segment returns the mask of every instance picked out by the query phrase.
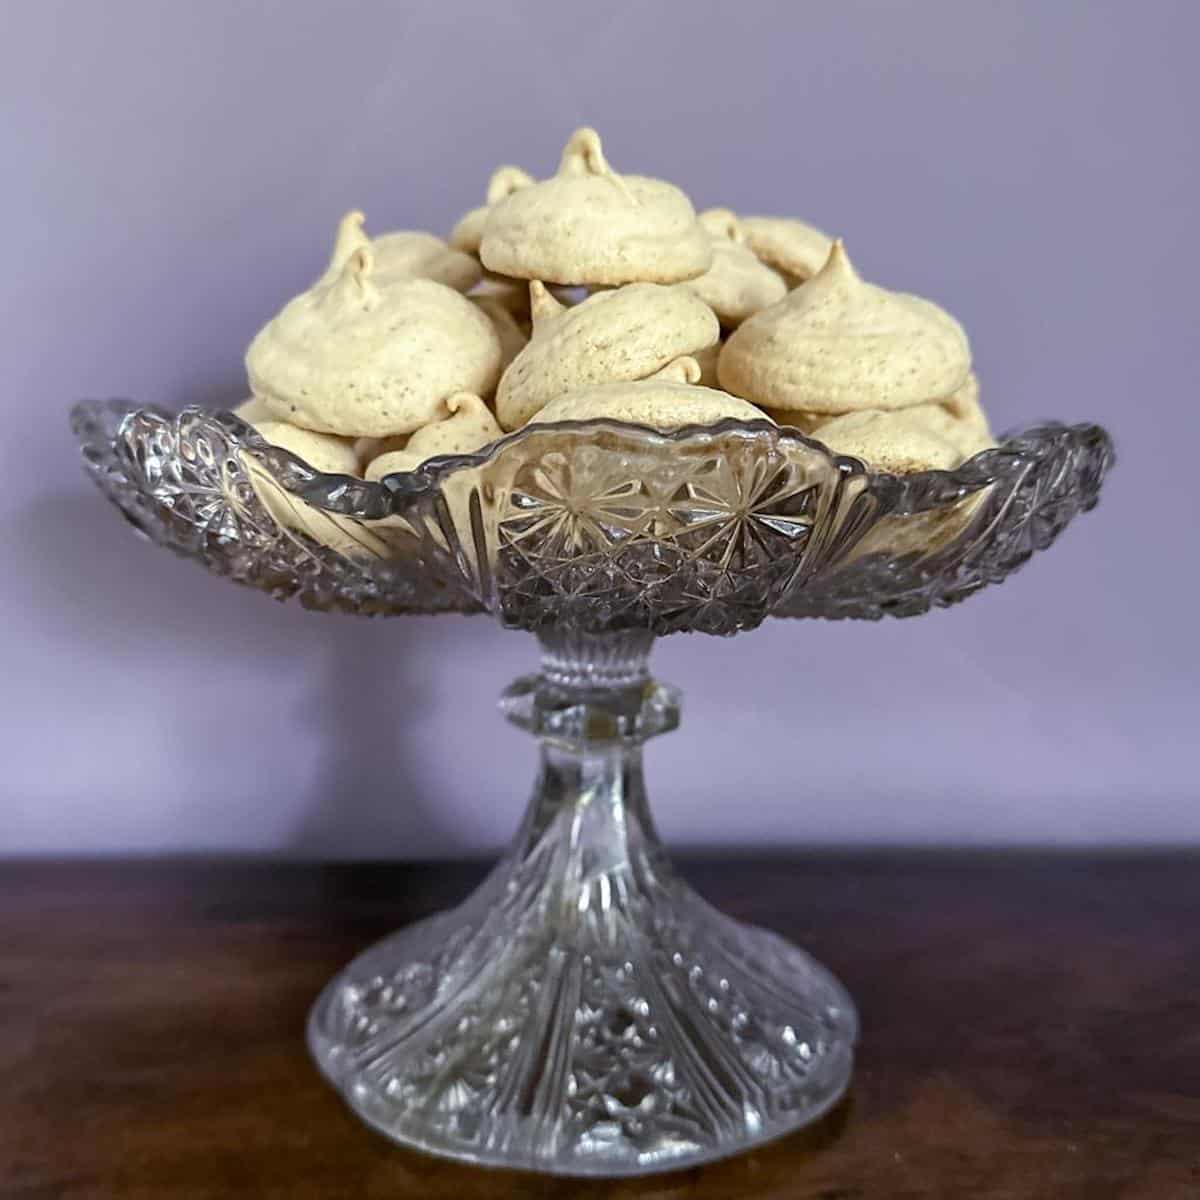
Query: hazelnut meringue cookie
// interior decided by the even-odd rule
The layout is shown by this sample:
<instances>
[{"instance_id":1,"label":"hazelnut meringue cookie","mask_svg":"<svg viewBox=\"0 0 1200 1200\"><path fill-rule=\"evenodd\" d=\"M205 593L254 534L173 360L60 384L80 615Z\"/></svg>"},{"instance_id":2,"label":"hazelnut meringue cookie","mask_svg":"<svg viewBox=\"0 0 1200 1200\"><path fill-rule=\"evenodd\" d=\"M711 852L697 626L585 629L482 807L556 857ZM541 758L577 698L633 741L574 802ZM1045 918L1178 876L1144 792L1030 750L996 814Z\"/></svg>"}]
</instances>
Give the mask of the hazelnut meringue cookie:
<instances>
[{"instance_id":1,"label":"hazelnut meringue cookie","mask_svg":"<svg viewBox=\"0 0 1200 1200\"><path fill-rule=\"evenodd\" d=\"M505 165L500 167L492 174L486 193L486 204L470 211L458 222L447 240L449 245L456 250L474 255L478 254L487 217L491 207L515 192L531 185L535 182L534 178L519 167Z\"/></svg>"},{"instance_id":2,"label":"hazelnut meringue cookie","mask_svg":"<svg viewBox=\"0 0 1200 1200\"><path fill-rule=\"evenodd\" d=\"M600 419L606 419L648 426L661 430L670 430L692 425L709 425L730 417L748 421L770 419L752 405L723 391L699 386L700 368L694 359L684 355L649 378L633 382L617 381L582 388L558 397L536 414L532 423Z\"/></svg>"},{"instance_id":3,"label":"hazelnut meringue cookie","mask_svg":"<svg viewBox=\"0 0 1200 1200\"><path fill-rule=\"evenodd\" d=\"M743 236L736 218L729 210L710 210L701 221L711 241L713 252L713 265L704 274L681 285L691 290L715 312L723 328L735 328L755 313L781 300L788 291L787 284L779 274L761 262L743 243ZM725 219L719 224L714 215L719 214Z\"/></svg>"},{"instance_id":4,"label":"hazelnut meringue cookie","mask_svg":"<svg viewBox=\"0 0 1200 1200\"><path fill-rule=\"evenodd\" d=\"M496 409L502 428L517 429L554 398L581 387L612 381L632 381L648 377L675 359L718 343L719 321L708 306L687 289L642 282L596 293L570 308L556 300L539 281L530 284L533 327L530 343L517 355L501 379L496 395Z\"/></svg>"},{"instance_id":5,"label":"hazelnut meringue cookie","mask_svg":"<svg viewBox=\"0 0 1200 1200\"><path fill-rule=\"evenodd\" d=\"M995 448L996 442L979 399L979 382L973 371L967 381L956 393L941 402L918 405L901 411L909 413L927 429L954 446L964 461L983 451Z\"/></svg>"},{"instance_id":6,"label":"hazelnut meringue cookie","mask_svg":"<svg viewBox=\"0 0 1200 1200\"><path fill-rule=\"evenodd\" d=\"M482 280L470 293L471 299L486 299L505 307L521 327L528 327L530 319L528 282L524 280L516 280L485 271Z\"/></svg>"},{"instance_id":7,"label":"hazelnut meringue cookie","mask_svg":"<svg viewBox=\"0 0 1200 1200\"><path fill-rule=\"evenodd\" d=\"M491 412L480 397L467 393L460 393L448 398L445 404L447 417L424 427L413 434L404 449L382 454L367 465L365 475L368 480L378 481L389 474L414 470L434 456L473 453L501 437L502 432Z\"/></svg>"},{"instance_id":8,"label":"hazelnut meringue cookie","mask_svg":"<svg viewBox=\"0 0 1200 1200\"><path fill-rule=\"evenodd\" d=\"M300 497L288 491L256 460L246 459L246 467L252 486L274 521L282 528L301 533L344 556L355 558L379 558L386 552L385 544L371 529L355 521L310 505ZM255 422L256 431L270 444L288 450L319 473L360 476L360 469L353 447L349 441L330 435L305 430L281 421Z\"/></svg>"},{"instance_id":9,"label":"hazelnut meringue cookie","mask_svg":"<svg viewBox=\"0 0 1200 1200\"><path fill-rule=\"evenodd\" d=\"M486 269L506 275L569 285L618 285L634 282L673 283L695 278L712 266L712 247L685 193L665 181L640 176L616 174L606 161L598 134L587 128L578 130L566 144L557 175L514 192L488 209L479 254Z\"/></svg>"},{"instance_id":10,"label":"hazelnut meringue cookie","mask_svg":"<svg viewBox=\"0 0 1200 1200\"><path fill-rule=\"evenodd\" d=\"M980 402L978 379L972 371L963 387L950 397L937 403L922 404L898 411L910 414L934 434L953 444L964 459L997 445ZM767 409L768 415L780 425L792 426L809 435L830 422L829 414Z\"/></svg>"},{"instance_id":11,"label":"hazelnut meringue cookie","mask_svg":"<svg viewBox=\"0 0 1200 1200\"><path fill-rule=\"evenodd\" d=\"M478 262L471 256L449 246L434 234L418 231L396 231L371 238L365 233L363 213L353 210L340 221L330 262L320 282L331 283L342 271L354 253L361 249L370 249L374 258L376 283L381 284L404 278L430 279L463 292L468 291L479 282L482 272Z\"/></svg>"},{"instance_id":12,"label":"hazelnut meringue cookie","mask_svg":"<svg viewBox=\"0 0 1200 1200\"><path fill-rule=\"evenodd\" d=\"M948 313L929 301L908 294L892 292L863 281L855 271L840 240L836 241L822 270L775 305L750 317L728 338L717 365L721 386L766 408L833 415L864 409L890 410L926 403L951 395L966 382L972 359L964 330Z\"/></svg>"},{"instance_id":13,"label":"hazelnut meringue cookie","mask_svg":"<svg viewBox=\"0 0 1200 1200\"><path fill-rule=\"evenodd\" d=\"M488 316L456 290L428 279L400 279L377 287L372 249L359 248L332 282L316 286L294 299L256 335L247 353L246 364L252 390L280 418L315 431L354 437L380 437L411 432L437 418L442 402L458 391L489 394L498 376L501 352L499 339Z\"/></svg>"},{"instance_id":14,"label":"hazelnut meringue cookie","mask_svg":"<svg viewBox=\"0 0 1200 1200\"><path fill-rule=\"evenodd\" d=\"M917 408L891 411L858 411L846 413L817 428L811 435L835 453L857 458L876 470L892 474L906 474L935 469L951 469L960 464L963 456L954 444L934 431L923 419Z\"/></svg>"},{"instance_id":15,"label":"hazelnut meringue cookie","mask_svg":"<svg viewBox=\"0 0 1200 1200\"><path fill-rule=\"evenodd\" d=\"M384 437L361 437L354 439L352 443L360 468L365 470L366 466L376 458L386 454L402 450L406 447L411 435L406 434Z\"/></svg>"},{"instance_id":16,"label":"hazelnut meringue cookie","mask_svg":"<svg viewBox=\"0 0 1200 1200\"><path fill-rule=\"evenodd\" d=\"M712 388L719 388L717 376L717 364L722 346L720 341L710 346L693 352L691 356L698 364L700 371L700 375L697 381L701 386Z\"/></svg>"},{"instance_id":17,"label":"hazelnut meringue cookie","mask_svg":"<svg viewBox=\"0 0 1200 1200\"><path fill-rule=\"evenodd\" d=\"M290 451L316 471L327 474L361 475L353 442L335 435L313 432L276 419L253 422L254 429L270 444Z\"/></svg>"},{"instance_id":18,"label":"hazelnut meringue cookie","mask_svg":"<svg viewBox=\"0 0 1200 1200\"><path fill-rule=\"evenodd\" d=\"M233 409L233 413L246 423L255 427L260 422L277 420L275 413L262 400L252 396Z\"/></svg>"},{"instance_id":19,"label":"hazelnut meringue cookie","mask_svg":"<svg viewBox=\"0 0 1200 1200\"><path fill-rule=\"evenodd\" d=\"M928 404L897 411L909 414L925 428L947 442L954 446L962 461L984 450L994 448L996 444L990 432L956 416L943 404Z\"/></svg>"},{"instance_id":20,"label":"hazelnut meringue cookie","mask_svg":"<svg viewBox=\"0 0 1200 1200\"><path fill-rule=\"evenodd\" d=\"M991 445L995 444L994 436L987 416L982 406L980 385L977 375L972 371L962 386L954 393L940 402L940 407L954 418L966 430Z\"/></svg>"},{"instance_id":21,"label":"hazelnut meringue cookie","mask_svg":"<svg viewBox=\"0 0 1200 1200\"><path fill-rule=\"evenodd\" d=\"M739 219L734 211L725 207L714 207L700 212L697 218L702 228L712 237L744 242L744 233L740 226Z\"/></svg>"},{"instance_id":22,"label":"hazelnut meringue cookie","mask_svg":"<svg viewBox=\"0 0 1200 1200\"><path fill-rule=\"evenodd\" d=\"M497 296L485 294L473 294L468 297L490 320L500 342L501 352L500 371L504 371L528 343L529 337L509 307Z\"/></svg>"},{"instance_id":23,"label":"hazelnut meringue cookie","mask_svg":"<svg viewBox=\"0 0 1200 1200\"><path fill-rule=\"evenodd\" d=\"M810 414L797 411L789 411L776 409L764 408L763 410L777 425L793 428L810 437L819 426L829 423L830 419L829 414Z\"/></svg>"},{"instance_id":24,"label":"hazelnut meringue cookie","mask_svg":"<svg viewBox=\"0 0 1200 1200\"><path fill-rule=\"evenodd\" d=\"M469 294L472 300L484 300L500 304L510 313L528 340L531 324L530 281L506 276L491 272L485 271L480 282ZM547 290L565 304L574 304L588 294L584 289L553 285Z\"/></svg>"},{"instance_id":25,"label":"hazelnut meringue cookie","mask_svg":"<svg viewBox=\"0 0 1200 1200\"><path fill-rule=\"evenodd\" d=\"M791 288L807 280L818 272L827 259L832 247L832 239L822 231L802 221L789 218L752 216L737 218L746 244L759 260L782 274Z\"/></svg>"}]
</instances>

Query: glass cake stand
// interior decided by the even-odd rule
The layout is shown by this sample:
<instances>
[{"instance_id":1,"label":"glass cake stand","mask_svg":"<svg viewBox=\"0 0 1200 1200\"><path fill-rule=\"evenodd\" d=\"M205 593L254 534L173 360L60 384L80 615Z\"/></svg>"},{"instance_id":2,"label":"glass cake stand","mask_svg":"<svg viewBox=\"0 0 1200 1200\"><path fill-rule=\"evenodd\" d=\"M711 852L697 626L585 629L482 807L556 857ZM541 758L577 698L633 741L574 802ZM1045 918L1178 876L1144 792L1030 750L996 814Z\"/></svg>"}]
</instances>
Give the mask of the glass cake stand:
<instances>
[{"instance_id":1,"label":"glass cake stand","mask_svg":"<svg viewBox=\"0 0 1200 1200\"><path fill-rule=\"evenodd\" d=\"M651 677L646 663L655 637L685 631L727 635L754 628L766 617L913 617L1002 580L1095 503L1113 448L1097 426L1038 425L952 470L897 477L874 473L788 428L734 421L667 434L607 421L525 427L476 455L444 457L378 484L317 473L289 452L271 447L234 415L189 409L178 415L112 401L78 405L72 416L89 475L137 529L154 541L233 579L316 609L371 614L482 612L539 637L542 667L503 693L502 712L541 742L541 770L515 843L479 889L459 907L404 929L364 952L328 984L311 1011L308 1041L317 1063L359 1117L396 1142L462 1161L569 1175L621 1176L688 1167L738 1152L814 1121L838 1101L849 1081L858 1021L850 998L827 969L771 932L732 921L704 902L671 870L649 814L642 772L642 743L678 725L679 694Z\"/></svg>"}]
</instances>

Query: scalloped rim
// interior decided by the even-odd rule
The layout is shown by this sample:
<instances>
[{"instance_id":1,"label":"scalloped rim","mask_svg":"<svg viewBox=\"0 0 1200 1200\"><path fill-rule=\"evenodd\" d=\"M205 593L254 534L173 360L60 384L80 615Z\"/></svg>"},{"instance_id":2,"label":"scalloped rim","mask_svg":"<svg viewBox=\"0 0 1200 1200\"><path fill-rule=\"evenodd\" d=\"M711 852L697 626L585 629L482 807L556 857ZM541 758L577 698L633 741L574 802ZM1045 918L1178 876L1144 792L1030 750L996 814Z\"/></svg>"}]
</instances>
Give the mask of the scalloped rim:
<instances>
[{"instance_id":1,"label":"scalloped rim","mask_svg":"<svg viewBox=\"0 0 1200 1200\"><path fill-rule=\"evenodd\" d=\"M1053 433L1068 433L1080 438L1100 438L1109 443L1107 453L1112 460L1111 438L1102 427L1087 423L1070 425L1049 420L1005 435L998 445L973 455L954 469L939 469L900 475L874 471L859 458L833 454L823 443L789 426L778 425L765 417L751 422L731 417L710 425L688 425L669 431L609 418L528 424L470 454L433 456L413 471L392 473L377 482L350 475L321 473L295 453L267 442L255 429L230 410L210 410L191 405L175 413L157 406L139 406L116 400L79 402L72 409L72 425L88 419L88 414L104 408L121 415L116 436L122 436L128 424L143 414L174 423L188 416L217 421L265 463L286 462L308 478L303 491L289 488L308 502L340 515L356 515L337 494L351 488L358 494L376 497L390 506L395 497L407 498L436 489L446 478L461 470L483 467L523 441L557 431L580 434L605 433L641 439L645 445L704 445L731 435L749 437L771 435L772 446L797 446L819 454L846 478L865 477L873 491L899 489L895 511L915 513L929 509L931 494L940 504L979 491L1006 476L999 466L1019 466L1033 437Z\"/></svg>"},{"instance_id":2,"label":"scalloped rim","mask_svg":"<svg viewBox=\"0 0 1200 1200\"><path fill-rule=\"evenodd\" d=\"M214 448L222 451L224 463L257 464L306 503L343 517L366 522L404 514L406 499L419 509L436 500L438 487L461 470L474 470L496 460L523 438L546 436L549 451L602 446L616 454L682 445L704 448L726 438L724 449L774 451L801 448L835 470L842 484L851 479L890 516L915 516L955 504L963 496L1000 497L989 524L1002 522L1012 508L1008 491L1023 489L1025 511L1016 509L1019 527L1039 504L1050 513L1048 524L965 587L954 563L939 591L920 578L921 596L910 595L912 581L899 580L906 590L838 597L836 586L826 608L782 605L760 616L859 617L910 616L963 599L984 584L999 582L1024 562L1033 550L1046 548L1073 516L1095 507L1103 478L1115 460L1111 437L1094 424L1042 423L1007 435L1001 445L972 457L953 471L931 471L904 477L872 473L859 460L830 454L825 446L795 429L770 422L730 419L711 426L692 426L669 432L612 420L537 424L507 435L474 454L433 458L413 472L397 473L376 484L346 475L322 475L294 453L272 446L232 412L189 407L176 414L157 407L140 407L122 399L74 404L70 420L93 480L138 527L142 501L159 502L154 489L141 487L142 460L160 438L167 449L182 438L206 461ZM476 611L481 603L478 596L467 606L398 604L384 611ZM190 556L194 550L148 530L153 539ZM354 596L344 604L330 600L316 607L355 609ZM668 622L667 633L702 626ZM132 485L138 503L123 497L121 484ZM1063 515L1057 506L1073 495L1077 502ZM1078 467L1065 477L1057 467L1073 463ZM235 573L199 556L222 575ZM206 450L201 439L214 439ZM706 632L734 632L713 627ZM1033 488L1025 487L1032 472Z\"/></svg>"}]
</instances>

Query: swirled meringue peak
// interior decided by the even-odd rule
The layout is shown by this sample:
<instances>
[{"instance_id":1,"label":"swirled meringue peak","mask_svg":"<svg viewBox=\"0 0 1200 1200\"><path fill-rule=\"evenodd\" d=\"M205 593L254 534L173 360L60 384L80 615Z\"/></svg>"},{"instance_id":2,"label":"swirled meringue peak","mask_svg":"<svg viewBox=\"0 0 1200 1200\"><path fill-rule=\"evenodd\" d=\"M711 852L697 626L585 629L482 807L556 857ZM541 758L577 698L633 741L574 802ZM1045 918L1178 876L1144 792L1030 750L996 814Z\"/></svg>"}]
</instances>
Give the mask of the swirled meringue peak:
<instances>
[{"instance_id":1,"label":"swirled meringue peak","mask_svg":"<svg viewBox=\"0 0 1200 1200\"><path fill-rule=\"evenodd\" d=\"M835 414L868 409L889 410L940 400L956 392L966 381L971 365L970 347L962 327L940 307L917 296L889 291L861 280L838 239L819 273L777 303L746 320L727 340L717 365L721 387L769 409Z\"/></svg>"},{"instance_id":2,"label":"swirled meringue peak","mask_svg":"<svg viewBox=\"0 0 1200 1200\"><path fill-rule=\"evenodd\" d=\"M680 356L705 349L719 341L719 323L710 308L684 287L640 283L595 293L575 306L563 306L539 280L530 284L533 331L529 344L517 355L503 375L496 393L496 408L501 425L508 430L517 429L554 398L581 387L616 380L632 381L646 378Z\"/></svg>"},{"instance_id":3,"label":"swirled meringue peak","mask_svg":"<svg viewBox=\"0 0 1200 1200\"><path fill-rule=\"evenodd\" d=\"M377 481L388 474L413 470L434 456L473 453L501 437L502 432L490 410L481 398L469 393L460 393L447 398L444 404L447 416L416 431L403 449L383 454L370 462L364 475L367 479Z\"/></svg>"},{"instance_id":4,"label":"swirled meringue peak","mask_svg":"<svg viewBox=\"0 0 1200 1200\"><path fill-rule=\"evenodd\" d=\"M713 265L704 274L681 285L688 288L713 309L724 328L733 328L755 313L776 303L786 295L788 288L782 276L759 260L744 243L744 238L737 217L728 210L714 209L700 215L701 224L710 238L713 251Z\"/></svg>"},{"instance_id":5,"label":"swirled meringue peak","mask_svg":"<svg viewBox=\"0 0 1200 1200\"><path fill-rule=\"evenodd\" d=\"M520 189L489 208L479 251L485 268L505 275L571 285L618 285L635 282L673 283L701 276L712 264L712 248L687 196L677 187L661 180L614 172L605 158L598 133L585 127L572 135L565 148L556 176Z\"/></svg>"},{"instance_id":6,"label":"swirled meringue peak","mask_svg":"<svg viewBox=\"0 0 1200 1200\"><path fill-rule=\"evenodd\" d=\"M792 287L807 280L817 273L828 257L833 240L821 230L799 219L764 216L738 217L738 222L746 244L759 260L781 273ZM724 210L709 210L717 213Z\"/></svg>"},{"instance_id":7,"label":"swirled meringue peak","mask_svg":"<svg viewBox=\"0 0 1200 1200\"><path fill-rule=\"evenodd\" d=\"M340 275L353 254L360 249L370 249L373 256L375 282L380 285L401 278L419 278L430 279L465 292L479 282L483 271L471 255L452 248L433 234L420 231L395 231L372 238L365 232L363 212L355 210L346 214L339 224L329 265L319 283L329 284Z\"/></svg>"},{"instance_id":8,"label":"swirled meringue peak","mask_svg":"<svg viewBox=\"0 0 1200 1200\"><path fill-rule=\"evenodd\" d=\"M428 279L375 280L373 250L360 246L331 283L321 283L293 300L256 335L247 352L246 365L253 393L283 419L312 430L352 437L380 437L410 432L437 419L443 401L461 390L487 395L499 375L500 341L487 315L454 289Z\"/></svg>"},{"instance_id":9,"label":"swirled meringue peak","mask_svg":"<svg viewBox=\"0 0 1200 1200\"><path fill-rule=\"evenodd\" d=\"M486 201L484 205L471 210L461 218L447 239L452 248L470 254L478 254L486 220L491 207L513 193L536 182L533 177L519 167L506 165L500 167L492 174L486 193Z\"/></svg>"}]
</instances>

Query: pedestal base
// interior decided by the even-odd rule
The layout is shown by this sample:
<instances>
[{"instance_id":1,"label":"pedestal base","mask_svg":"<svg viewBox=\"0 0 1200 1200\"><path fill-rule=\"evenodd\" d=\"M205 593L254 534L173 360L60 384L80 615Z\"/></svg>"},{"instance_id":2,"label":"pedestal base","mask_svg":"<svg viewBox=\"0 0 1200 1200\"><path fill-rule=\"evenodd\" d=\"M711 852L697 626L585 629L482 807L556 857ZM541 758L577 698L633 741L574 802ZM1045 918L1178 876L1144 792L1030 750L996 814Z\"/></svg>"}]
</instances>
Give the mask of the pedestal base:
<instances>
[{"instance_id":1,"label":"pedestal base","mask_svg":"<svg viewBox=\"0 0 1200 1200\"><path fill-rule=\"evenodd\" d=\"M328 985L310 1015L309 1046L322 1069L360 1117L397 1143L467 1162L569 1175L619 1176L683 1168L733 1154L813 1122L837 1102L849 1081L857 1022L851 1001L836 980L815 961L773 934L726 919L676 880L652 897L609 880L582 894L600 903L561 912L550 863L529 863L511 874L508 863L461 907L399 932L366 952Z\"/></svg>"},{"instance_id":2,"label":"pedestal base","mask_svg":"<svg viewBox=\"0 0 1200 1200\"><path fill-rule=\"evenodd\" d=\"M645 676L649 637L603 646L544 646L543 673L513 685L503 703L508 716L543 741L541 774L516 845L475 894L457 908L402 931L364 953L328 985L310 1014L309 1045L322 1070L362 1118L396 1143L468 1162L566 1175L622 1176L688 1167L736 1153L810 1123L836 1103L849 1081L857 1024L853 1006L840 984L810 957L769 932L729 920L698 897L672 871L654 831L641 781L642 742L678 722L677 694Z\"/></svg>"}]
</instances>

